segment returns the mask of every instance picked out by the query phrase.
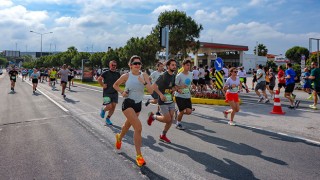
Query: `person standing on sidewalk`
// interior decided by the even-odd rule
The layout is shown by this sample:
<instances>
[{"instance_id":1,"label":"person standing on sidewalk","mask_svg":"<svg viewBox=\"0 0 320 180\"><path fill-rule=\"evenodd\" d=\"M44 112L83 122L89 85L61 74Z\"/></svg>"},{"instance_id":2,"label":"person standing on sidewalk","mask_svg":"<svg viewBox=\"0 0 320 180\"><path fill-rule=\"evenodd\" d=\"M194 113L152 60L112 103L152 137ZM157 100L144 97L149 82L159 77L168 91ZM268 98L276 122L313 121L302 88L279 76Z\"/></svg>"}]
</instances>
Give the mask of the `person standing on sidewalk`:
<instances>
[{"instance_id":1,"label":"person standing on sidewalk","mask_svg":"<svg viewBox=\"0 0 320 180\"><path fill-rule=\"evenodd\" d=\"M157 70L152 73L151 74L150 76L151 82L153 85L159 77L159 76L163 74L163 71L164 67L162 63L160 62L158 62L156 66L157 66ZM147 106L151 103L153 104L157 104L158 102L158 95L155 91L150 95L155 99L148 99L146 103L145 102L145 106ZM161 115L160 113L160 109L158 105L158 111L157 109L156 115Z\"/></svg>"},{"instance_id":2,"label":"person standing on sidewalk","mask_svg":"<svg viewBox=\"0 0 320 180\"><path fill-rule=\"evenodd\" d=\"M113 87L117 92L121 93L124 98L125 98L122 105L122 111L126 117L126 120L122 128L120 133L116 134L116 141L115 145L117 149L121 149L122 139L128 131L131 126L133 127L134 131L134 143L136 151L136 162L138 166L142 166L146 164L141 152L142 140L141 134L142 132L142 125L139 119L139 115L142 107L142 102L144 95L144 88L145 86L149 93L153 92L149 79L149 76L145 73L141 73L141 67L142 65L140 57L135 55L130 58L129 65L131 72L124 74L114 83ZM125 82L125 91L121 90L119 86Z\"/></svg>"},{"instance_id":3,"label":"person standing on sidewalk","mask_svg":"<svg viewBox=\"0 0 320 180\"><path fill-rule=\"evenodd\" d=\"M257 69L258 67L256 76L257 80L257 83L255 87L255 91L259 98L258 102L262 102L264 98L265 98L265 99L264 103L268 103L269 101L269 100L266 93L266 86L265 73L263 69L262 70L263 66L261 64L257 66ZM260 93L259 90L261 90L263 95L263 97Z\"/></svg>"},{"instance_id":4,"label":"person standing on sidewalk","mask_svg":"<svg viewBox=\"0 0 320 180\"><path fill-rule=\"evenodd\" d=\"M193 73L189 72L191 67L191 61L189 60L185 60L182 62L183 70L183 71L179 73L176 77L176 84L179 89L179 90L175 92L175 98L179 111L178 115L177 116L176 128L180 130L184 130L185 128L181 125L182 118L184 114L189 115L192 113L191 93L190 92L191 85L192 79L192 74Z\"/></svg>"},{"instance_id":5,"label":"person standing on sidewalk","mask_svg":"<svg viewBox=\"0 0 320 180\"><path fill-rule=\"evenodd\" d=\"M117 104L118 102L118 94L117 90L113 87L113 84L120 78L120 74L117 70L117 63L114 59L109 62L109 70L103 72L98 78L98 82L103 88L103 106L104 106L101 110L100 115L101 119L105 117L105 112L108 111L108 114L105 121L106 121L106 125L112 125L112 121L110 119L114 112Z\"/></svg>"},{"instance_id":6,"label":"person standing on sidewalk","mask_svg":"<svg viewBox=\"0 0 320 180\"><path fill-rule=\"evenodd\" d=\"M161 75L158 79L152 86L153 89L158 93L159 97L158 102L162 116L159 116L155 115L151 112L149 112L148 116L147 123L150 127L154 119L166 124L165 125L164 129L160 137L160 141L166 142L167 143L171 143L171 142L167 137L166 135L172 124L173 118L174 120L175 105L173 101L172 93L178 89L175 85L175 77L174 73L176 70L176 61L173 59L171 59L166 62L167 71Z\"/></svg>"},{"instance_id":7,"label":"person standing on sidewalk","mask_svg":"<svg viewBox=\"0 0 320 180\"><path fill-rule=\"evenodd\" d=\"M65 64L63 64L62 69L59 70L58 74L60 75L61 79L62 94L61 94L65 100L66 97L65 92L65 91L67 84L68 80L68 76L70 72L67 68L67 65Z\"/></svg>"},{"instance_id":8,"label":"person standing on sidewalk","mask_svg":"<svg viewBox=\"0 0 320 180\"><path fill-rule=\"evenodd\" d=\"M311 65L311 66L313 69L312 68L311 75L307 78L313 80L314 87L313 91L313 95L314 103L311 105L308 106L313 109L317 109L318 96L319 98L320 96L320 68L318 68L318 66L316 62L312 62Z\"/></svg>"},{"instance_id":9,"label":"person standing on sidewalk","mask_svg":"<svg viewBox=\"0 0 320 180\"><path fill-rule=\"evenodd\" d=\"M237 71L235 67L233 67L229 69L229 71L231 74L231 76L229 77L224 85L224 91L226 91L226 96L225 94L226 100L225 100L230 106L232 108L223 112L225 118L228 118L228 114L231 113L231 117L229 122L228 123L229 125L234 126L236 125L233 120L234 120L235 114L237 112L239 112L240 108L239 103L239 99L238 94L242 89L242 87L240 83L239 77L237 77Z\"/></svg>"},{"instance_id":10,"label":"person standing on sidewalk","mask_svg":"<svg viewBox=\"0 0 320 180\"><path fill-rule=\"evenodd\" d=\"M296 74L294 70L292 69L292 65L291 63L287 63L286 65L287 69L285 72L285 74L286 84L284 97L288 99L290 103L290 106L287 108L293 109L298 107L300 102L301 101L297 100L295 101L292 95L293 90L294 92L295 82Z\"/></svg>"}]
</instances>

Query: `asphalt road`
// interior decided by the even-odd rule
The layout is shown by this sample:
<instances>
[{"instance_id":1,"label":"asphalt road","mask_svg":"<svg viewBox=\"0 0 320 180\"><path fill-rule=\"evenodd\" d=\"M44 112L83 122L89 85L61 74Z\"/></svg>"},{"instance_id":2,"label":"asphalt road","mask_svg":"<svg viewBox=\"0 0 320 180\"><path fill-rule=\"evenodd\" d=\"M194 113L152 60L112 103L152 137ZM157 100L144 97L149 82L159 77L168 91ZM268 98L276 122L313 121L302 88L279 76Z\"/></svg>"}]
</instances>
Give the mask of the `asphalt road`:
<instances>
[{"instance_id":1,"label":"asphalt road","mask_svg":"<svg viewBox=\"0 0 320 180\"><path fill-rule=\"evenodd\" d=\"M121 111L122 97L112 120L115 126L111 127L104 126L104 120L99 117L102 99L102 93L100 88L77 85L67 92L67 100L62 99L59 85L57 91L52 91L46 83L40 83L38 88L41 92L37 95L32 95L32 89L29 81L25 82L18 80L15 94L9 94L10 89L8 77L1 76L0 81L0 98L1 102L0 111L0 179L141 179L145 178L154 179L319 179L320 171L320 146L309 142L246 126L249 120L256 124L260 119L270 120L270 130L277 130L274 120L279 120L279 116L270 116L269 111L273 104L265 104L253 105L257 98L252 94L243 96L246 103L241 106L242 110L236 119L240 126L233 127L226 124L221 112L225 107L217 106L195 105L196 111L183 119L183 124L187 129L183 131L175 129L173 125L167 136L172 140L171 144L162 143L158 139L164 124L155 121L150 127L146 124L147 112L156 110L156 106L143 107L140 117L143 125L143 146L142 151L147 164L144 168L139 168L134 164L135 154L133 143L133 132L131 128L123 142L122 148L119 152L114 149L114 134L119 132L124 120L124 116ZM292 117L282 116L281 117L292 119L310 112L296 110L290 113Z\"/></svg>"}]
</instances>

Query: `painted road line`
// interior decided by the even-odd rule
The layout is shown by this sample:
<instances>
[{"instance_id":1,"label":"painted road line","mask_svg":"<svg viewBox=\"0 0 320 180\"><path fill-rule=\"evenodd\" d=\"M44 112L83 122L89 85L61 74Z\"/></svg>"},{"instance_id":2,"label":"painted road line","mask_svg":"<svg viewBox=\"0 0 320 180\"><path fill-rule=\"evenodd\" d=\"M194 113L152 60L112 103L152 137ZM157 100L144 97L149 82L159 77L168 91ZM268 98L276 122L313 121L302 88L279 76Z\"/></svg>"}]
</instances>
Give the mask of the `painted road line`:
<instances>
[{"instance_id":1,"label":"painted road line","mask_svg":"<svg viewBox=\"0 0 320 180\"><path fill-rule=\"evenodd\" d=\"M55 104L61 109L66 112L68 112L68 110L61 105L46 94L39 89L36 90L38 91L46 97L52 102ZM30 82L24 81L32 87L33 86Z\"/></svg>"}]
</instances>

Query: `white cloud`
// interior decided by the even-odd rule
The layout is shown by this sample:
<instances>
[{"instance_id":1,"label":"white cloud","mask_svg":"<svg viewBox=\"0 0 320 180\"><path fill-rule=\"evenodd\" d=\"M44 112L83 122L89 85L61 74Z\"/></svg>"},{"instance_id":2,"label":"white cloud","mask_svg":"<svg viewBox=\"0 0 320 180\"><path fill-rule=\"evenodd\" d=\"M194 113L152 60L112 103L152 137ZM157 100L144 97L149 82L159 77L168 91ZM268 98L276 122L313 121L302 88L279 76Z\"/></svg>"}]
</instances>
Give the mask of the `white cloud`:
<instances>
[{"instance_id":1,"label":"white cloud","mask_svg":"<svg viewBox=\"0 0 320 180\"><path fill-rule=\"evenodd\" d=\"M158 7L151 13L157 15L158 15L162 12L167 11L171 11L179 8L175 5L163 5Z\"/></svg>"},{"instance_id":2,"label":"white cloud","mask_svg":"<svg viewBox=\"0 0 320 180\"><path fill-rule=\"evenodd\" d=\"M3 8L11 7L13 4L14 3L10 0L1 0L0 3L0 9Z\"/></svg>"},{"instance_id":3,"label":"white cloud","mask_svg":"<svg viewBox=\"0 0 320 180\"><path fill-rule=\"evenodd\" d=\"M196 20L202 23L206 23L210 22L211 23L226 22L231 20L232 18L237 16L238 14L238 9L233 7L222 7L220 11L216 11L208 12L204 10L197 10L194 15Z\"/></svg>"}]
</instances>

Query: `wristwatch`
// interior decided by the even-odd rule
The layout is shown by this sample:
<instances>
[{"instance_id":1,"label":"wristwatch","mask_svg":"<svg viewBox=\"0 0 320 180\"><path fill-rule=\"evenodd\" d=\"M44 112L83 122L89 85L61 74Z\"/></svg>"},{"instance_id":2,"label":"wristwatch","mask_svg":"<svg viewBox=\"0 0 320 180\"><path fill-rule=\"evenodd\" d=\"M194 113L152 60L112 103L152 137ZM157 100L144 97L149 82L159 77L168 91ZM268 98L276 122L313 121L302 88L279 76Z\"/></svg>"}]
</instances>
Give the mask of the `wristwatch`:
<instances>
[{"instance_id":1,"label":"wristwatch","mask_svg":"<svg viewBox=\"0 0 320 180\"><path fill-rule=\"evenodd\" d=\"M148 84L146 81L143 85L144 85L144 86Z\"/></svg>"}]
</instances>

